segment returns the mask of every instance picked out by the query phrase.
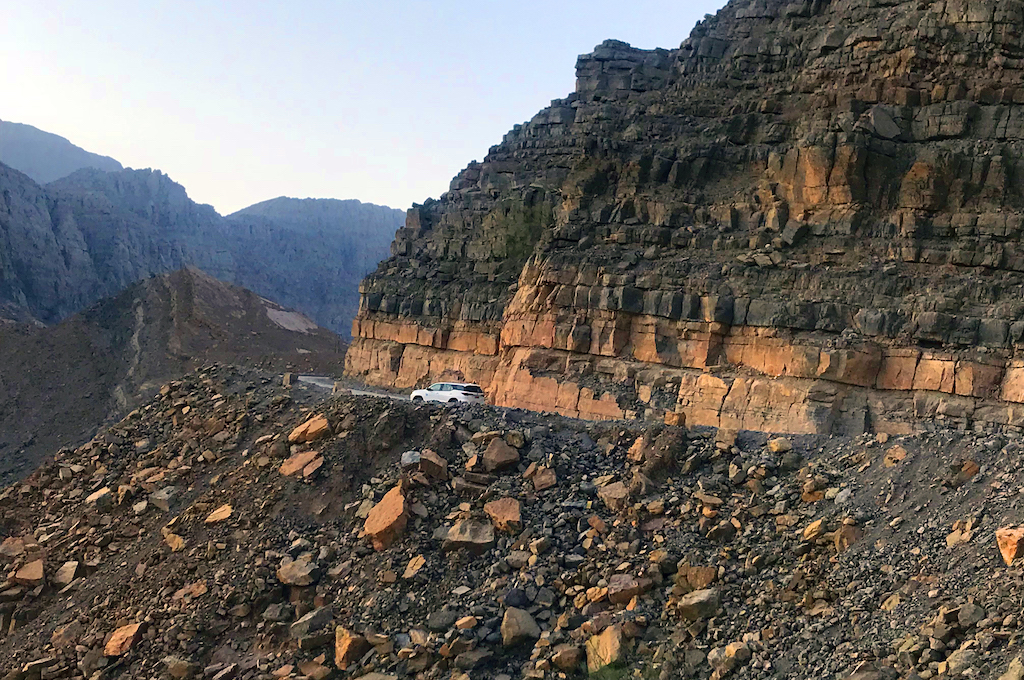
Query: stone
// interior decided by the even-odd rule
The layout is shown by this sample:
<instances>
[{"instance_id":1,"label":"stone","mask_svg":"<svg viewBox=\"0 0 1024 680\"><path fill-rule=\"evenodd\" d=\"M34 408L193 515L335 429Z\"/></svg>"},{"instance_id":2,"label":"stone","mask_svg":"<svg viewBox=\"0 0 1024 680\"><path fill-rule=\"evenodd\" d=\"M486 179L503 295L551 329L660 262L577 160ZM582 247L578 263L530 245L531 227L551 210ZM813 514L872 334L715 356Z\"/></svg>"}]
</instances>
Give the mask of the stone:
<instances>
[{"instance_id":1,"label":"stone","mask_svg":"<svg viewBox=\"0 0 1024 680\"><path fill-rule=\"evenodd\" d=\"M517 533L521 528L521 507L519 501L511 497L507 497L485 503L483 510L489 516L496 529L506 533Z\"/></svg>"},{"instance_id":2,"label":"stone","mask_svg":"<svg viewBox=\"0 0 1024 680\"><path fill-rule=\"evenodd\" d=\"M1003 527L996 530L996 535L997 545L1004 561L1007 566L1012 566L1014 561L1024 555L1024 527Z\"/></svg>"},{"instance_id":3,"label":"stone","mask_svg":"<svg viewBox=\"0 0 1024 680\"><path fill-rule=\"evenodd\" d=\"M141 638L142 628L142 624L130 624L116 629L106 643L104 647L104 655L108 657L120 657L129 651Z\"/></svg>"},{"instance_id":4,"label":"stone","mask_svg":"<svg viewBox=\"0 0 1024 680\"><path fill-rule=\"evenodd\" d=\"M685 595L681 598L677 606L680 615L688 620L695 621L710 617L716 614L720 607L720 592L716 589L706 589L692 592Z\"/></svg>"},{"instance_id":5,"label":"stone","mask_svg":"<svg viewBox=\"0 0 1024 680\"><path fill-rule=\"evenodd\" d=\"M621 482L616 482L598 488L598 496L609 510L613 512L619 512L623 510L627 507L629 499L629 489Z\"/></svg>"},{"instance_id":6,"label":"stone","mask_svg":"<svg viewBox=\"0 0 1024 680\"><path fill-rule=\"evenodd\" d=\"M170 510L171 503L177 492L176 486L167 486L149 495L149 502L157 508L165 512Z\"/></svg>"},{"instance_id":7,"label":"stone","mask_svg":"<svg viewBox=\"0 0 1024 680\"><path fill-rule=\"evenodd\" d=\"M622 661L625 651L625 637L621 626L617 624L608 627L599 634L589 638L586 643L587 668L590 673L596 673L605 667Z\"/></svg>"},{"instance_id":8,"label":"stone","mask_svg":"<svg viewBox=\"0 0 1024 680\"><path fill-rule=\"evenodd\" d=\"M303 559L283 563L278 569L276 574L279 581L283 584L291 586L306 587L314 584L319 581L320 575L320 571L318 567L313 561Z\"/></svg>"},{"instance_id":9,"label":"stone","mask_svg":"<svg viewBox=\"0 0 1024 680\"><path fill-rule=\"evenodd\" d=\"M213 524L221 522L229 518L232 514L233 510L231 505L225 504L214 510L211 514L207 516L204 522L207 524Z\"/></svg>"},{"instance_id":10,"label":"stone","mask_svg":"<svg viewBox=\"0 0 1024 680\"><path fill-rule=\"evenodd\" d=\"M1015 657L1010 663L1005 672L997 680L1024 680L1024 661L1022 661L1021 657Z\"/></svg>"},{"instance_id":11,"label":"stone","mask_svg":"<svg viewBox=\"0 0 1024 680\"><path fill-rule=\"evenodd\" d=\"M637 579L630 575L626 574L614 574L608 580L608 600L614 604L627 604L635 596L641 593L641 587Z\"/></svg>"},{"instance_id":12,"label":"stone","mask_svg":"<svg viewBox=\"0 0 1024 680\"><path fill-rule=\"evenodd\" d=\"M482 458L484 469L488 472L496 472L506 470L519 464L520 456L518 450L509 445L503 439L497 438L493 438L490 442L484 452Z\"/></svg>"},{"instance_id":13,"label":"stone","mask_svg":"<svg viewBox=\"0 0 1024 680\"><path fill-rule=\"evenodd\" d=\"M104 487L90 494L86 499L86 503L93 505L98 509L105 509L110 508L113 504L113 495L111 489L108 487Z\"/></svg>"},{"instance_id":14,"label":"stone","mask_svg":"<svg viewBox=\"0 0 1024 680\"><path fill-rule=\"evenodd\" d=\"M27 563L16 572L12 580L17 584L29 587L35 587L44 583L44 562L41 558Z\"/></svg>"},{"instance_id":15,"label":"stone","mask_svg":"<svg viewBox=\"0 0 1024 680\"><path fill-rule=\"evenodd\" d=\"M420 455L418 466L419 471L436 480L443 481L447 481L449 477L447 461L432 450L426 449Z\"/></svg>"},{"instance_id":16,"label":"stone","mask_svg":"<svg viewBox=\"0 0 1024 680\"><path fill-rule=\"evenodd\" d=\"M308 443L329 435L331 434L329 422L323 415L316 415L297 427L289 434L288 441L294 444Z\"/></svg>"},{"instance_id":17,"label":"stone","mask_svg":"<svg viewBox=\"0 0 1024 680\"><path fill-rule=\"evenodd\" d=\"M285 476L293 476L303 471L321 457L316 451L307 451L294 454L282 463L279 469L280 473Z\"/></svg>"},{"instance_id":18,"label":"stone","mask_svg":"<svg viewBox=\"0 0 1024 680\"><path fill-rule=\"evenodd\" d=\"M290 625L289 631L290 635L293 639L302 638L317 632L326 627L333 619L333 615L330 609L326 607L320 607L308 613Z\"/></svg>"},{"instance_id":19,"label":"stone","mask_svg":"<svg viewBox=\"0 0 1024 680\"><path fill-rule=\"evenodd\" d=\"M22 539L13 537L7 537L0 545L0 559L9 562L25 554L25 544Z\"/></svg>"},{"instance_id":20,"label":"stone","mask_svg":"<svg viewBox=\"0 0 1024 680\"><path fill-rule=\"evenodd\" d=\"M752 656L751 650L745 642L734 642L722 647L714 648L708 655L708 662L716 672L718 677L723 677L738 668L746 664Z\"/></svg>"},{"instance_id":21,"label":"stone","mask_svg":"<svg viewBox=\"0 0 1024 680\"><path fill-rule=\"evenodd\" d=\"M571 673L577 670L580 666L583 660L583 653L580 648L574 645L566 644L560 644L555 647L551 659L553 664L559 669L567 673Z\"/></svg>"},{"instance_id":22,"label":"stone","mask_svg":"<svg viewBox=\"0 0 1024 680\"><path fill-rule=\"evenodd\" d=\"M335 631L335 663L338 669L347 670L352 664L361 659L364 654L372 648L366 638L344 627L338 626Z\"/></svg>"},{"instance_id":23,"label":"stone","mask_svg":"<svg viewBox=\"0 0 1024 680\"><path fill-rule=\"evenodd\" d=\"M813 541L825 534L824 519L819 519L808 525L802 532L803 540L808 541Z\"/></svg>"},{"instance_id":24,"label":"stone","mask_svg":"<svg viewBox=\"0 0 1024 680\"><path fill-rule=\"evenodd\" d=\"M464 550L478 555L488 551L496 544L492 524L472 519L458 521L448 532L444 544L444 549L449 551L456 550Z\"/></svg>"},{"instance_id":25,"label":"stone","mask_svg":"<svg viewBox=\"0 0 1024 680\"><path fill-rule=\"evenodd\" d=\"M510 606L505 612L500 626L502 642L505 647L513 646L529 640L535 640L540 638L541 632L540 628L534 619L527 611Z\"/></svg>"},{"instance_id":26,"label":"stone","mask_svg":"<svg viewBox=\"0 0 1024 680\"><path fill-rule=\"evenodd\" d=\"M768 448L770 452L778 454L787 453L793 449L792 444L789 439L782 437L771 439L768 443Z\"/></svg>"},{"instance_id":27,"label":"stone","mask_svg":"<svg viewBox=\"0 0 1024 680\"><path fill-rule=\"evenodd\" d=\"M196 669L195 665L179 657L173 656L168 656L161 661L165 665L168 675L175 680L188 680L196 674Z\"/></svg>"},{"instance_id":28,"label":"stone","mask_svg":"<svg viewBox=\"0 0 1024 680\"><path fill-rule=\"evenodd\" d=\"M403 490L401 485L397 485L390 490L370 511L365 521L363 529L364 533L369 536L375 550L380 551L387 549L404 532L408 519L408 510Z\"/></svg>"},{"instance_id":29,"label":"stone","mask_svg":"<svg viewBox=\"0 0 1024 680\"><path fill-rule=\"evenodd\" d=\"M53 583L59 587L66 586L73 582L79 576L80 568L80 562L76 561L67 561L57 570L53 577Z\"/></svg>"},{"instance_id":30,"label":"stone","mask_svg":"<svg viewBox=\"0 0 1024 680\"><path fill-rule=\"evenodd\" d=\"M532 479L535 491L539 492L553 487L557 485L557 476L555 470L547 467L540 467L533 476Z\"/></svg>"}]
</instances>

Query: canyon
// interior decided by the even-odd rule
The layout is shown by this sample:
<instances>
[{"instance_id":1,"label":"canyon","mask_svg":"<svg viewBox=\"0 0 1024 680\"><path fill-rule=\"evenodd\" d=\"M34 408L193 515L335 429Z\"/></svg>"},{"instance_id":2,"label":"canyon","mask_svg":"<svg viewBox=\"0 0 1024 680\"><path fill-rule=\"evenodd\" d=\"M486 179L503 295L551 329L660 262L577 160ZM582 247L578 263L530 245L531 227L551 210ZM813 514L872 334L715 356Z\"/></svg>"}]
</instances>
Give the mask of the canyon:
<instances>
[{"instance_id":1,"label":"canyon","mask_svg":"<svg viewBox=\"0 0 1024 680\"><path fill-rule=\"evenodd\" d=\"M384 263L364 280L345 373L374 384L408 387L450 376L480 383L494 404L596 419L644 419L732 429L810 434L907 433L935 424L983 430L1024 426L1024 199L1019 181L1024 155L1024 4L1014 3L735 0L697 26L678 49L641 50L610 40L578 59L576 91L511 130L484 158L463 170L440 199L413 206Z\"/></svg>"}]
</instances>

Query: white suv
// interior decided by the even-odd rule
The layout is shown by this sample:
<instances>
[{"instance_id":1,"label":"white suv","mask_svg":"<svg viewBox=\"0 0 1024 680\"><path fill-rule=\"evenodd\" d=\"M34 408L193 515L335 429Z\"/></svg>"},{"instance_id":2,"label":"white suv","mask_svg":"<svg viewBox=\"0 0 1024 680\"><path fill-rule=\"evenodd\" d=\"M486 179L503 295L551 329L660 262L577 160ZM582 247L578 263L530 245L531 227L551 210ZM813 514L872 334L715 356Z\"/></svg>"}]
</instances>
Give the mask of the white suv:
<instances>
[{"instance_id":1,"label":"white suv","mask_svg":"<svg viewBox=\"0 0 1024 680\"><path fill-rule=\"evenodd\" d=\"M477 384L451 383L435 383L427 388L413 391L411 397L412 401L417 402L429 401L449 403L470 403L481 404L485 403L485 396L483 390Z\"/></svg>"}]
</instances>

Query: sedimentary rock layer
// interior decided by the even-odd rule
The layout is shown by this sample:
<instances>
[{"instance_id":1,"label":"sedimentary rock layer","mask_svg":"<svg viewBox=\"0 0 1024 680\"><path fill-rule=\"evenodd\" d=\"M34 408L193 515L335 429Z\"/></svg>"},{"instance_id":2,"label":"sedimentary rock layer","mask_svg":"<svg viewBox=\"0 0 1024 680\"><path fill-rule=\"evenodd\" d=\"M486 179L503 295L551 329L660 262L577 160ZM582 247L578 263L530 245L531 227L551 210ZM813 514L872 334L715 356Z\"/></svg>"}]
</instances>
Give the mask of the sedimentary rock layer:
<instances>
[{"instance_id":1,"label":"sedimentary rock layer","mask_svg":"<svg viewBox=\"0 0 1024 680\"><path fill-rule=\"evenodd\" d=\"M678 50L641 51L611 40L577 62L577 91L511 131L484 159L461 172L442 199L414 207L392 246L392 257L365 280L346 371L374 382L409 386L453 374L482 383L495 403L597 418L685 418L692 424L793 432L907 431L938 417L977 427L1024 426L1024 196L1017 178L1024 169L1024 2L848 2L734 2L698 26Z\"/></svg>"}]
</instances>

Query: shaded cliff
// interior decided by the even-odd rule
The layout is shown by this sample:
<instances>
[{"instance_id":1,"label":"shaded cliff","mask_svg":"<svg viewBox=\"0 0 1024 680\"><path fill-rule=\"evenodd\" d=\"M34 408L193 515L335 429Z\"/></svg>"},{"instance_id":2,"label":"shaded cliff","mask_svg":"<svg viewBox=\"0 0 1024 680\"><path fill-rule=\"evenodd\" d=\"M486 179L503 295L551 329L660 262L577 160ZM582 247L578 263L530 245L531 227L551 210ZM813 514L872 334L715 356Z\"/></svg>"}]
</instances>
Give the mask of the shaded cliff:
<instances>
[{"instance_id":1,"label":"shaded cliff","mask_svg":"<svg viewBox=\"0 0 1024 680\"><path fill-rule=\"evenodd\" d=\"M93 168L105 171L122 170L122 165L114 159L89 152L73 144L65 138L24 124L0 121L0 162L22 172L40 184L46 184L84 168Z\"/></svg>"},{"instance_id":2,"label":"shaded cliff","mask_svg":"<svg viewBox=\"0 0 1024 680\"><path fill-rule=\"evenodd\" d=\"M115 297L104 300L55 326L44 328L22 324L0 323L0 476L34 468L41 456L51 454L62 446L77 445L89 438L109 418L122 415L153 395L162 383L212 361L277 370L330 373L341 367L343 344L338 336L315 325L310 319L241 288L222 283L198 270L188 269L138 282Z\"/></svg>"},{"instance_id":3,"label":"shaded cliff","mask_svg":"<svg viewBox=\"0 0 1024 680\"><path fill-rule=\"evenodd\" d=\"M733 428L801 432L905 431L936 417L975 427L1024 426L1024 248L1024 198L1018 181L1024 149L1022 2L734 1L698 26L679 49L644 51L610 40L577 62L577 91L511 131L483 160L464 169L441 199L413 207L392 248L392 258L366 279L346 370L373 382L412 386L452 369L484 384L496 403L598 418L646 417Z\"/></svg>"},{"instance_id":4,"label":"shaded cliff","mask_svg":"<svg viewBox=\"0 0 1024 680\"><path fill-rule=\"evenodd\" d=\"M191 265L299 309L323 325L346 333L358 303L357 280L387 253L387 244L405 213L355 201L272 201L223 218L211 207L192 202L183 188L156 170L108 172L82 169L43 188L18 171L0 166L0 311L13 318L32 317L51 324L144 278Z\"/></svg>"}]
</instances>

